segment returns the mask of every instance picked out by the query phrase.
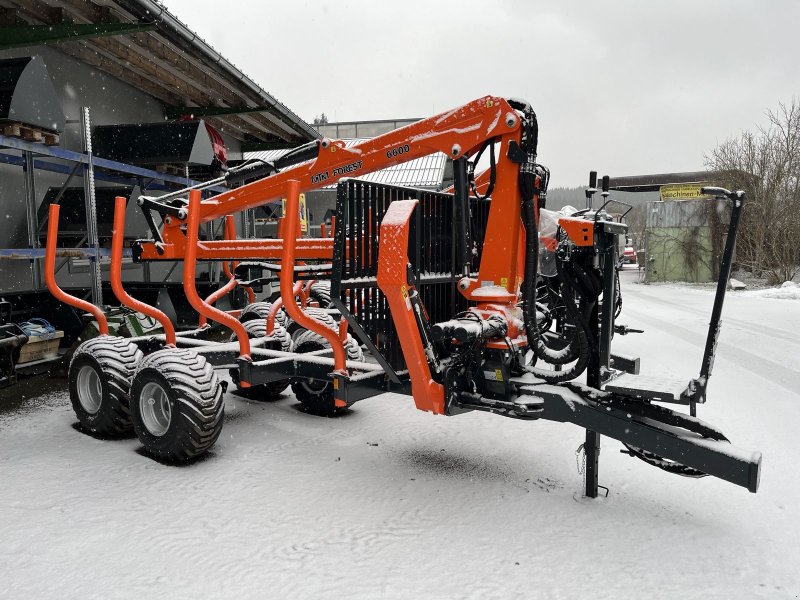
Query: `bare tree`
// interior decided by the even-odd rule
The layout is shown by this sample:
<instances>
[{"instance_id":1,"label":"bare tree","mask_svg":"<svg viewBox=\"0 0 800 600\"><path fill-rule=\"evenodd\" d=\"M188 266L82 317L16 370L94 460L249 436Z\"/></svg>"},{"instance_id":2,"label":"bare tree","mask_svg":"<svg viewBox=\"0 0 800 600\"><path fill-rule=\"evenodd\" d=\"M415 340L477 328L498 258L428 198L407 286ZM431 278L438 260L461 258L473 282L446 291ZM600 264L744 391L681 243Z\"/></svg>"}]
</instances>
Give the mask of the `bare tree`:
<instances>
[{"instance_id":1,"label":"bare tree","mask_svg":"<svg viewBox=\"0 0 800 600\"><path fill-rule=\"evenodd\" d=\"M765 275L773 283L791 280L800 270L800 165L800 101L794 97L789 105L780 103L777 110L768 112L768 126L760 127L754 132L745 130L739 137L727 140L706 156L706 167L723 173L723 184L727 187L746 190L747 196L737 247L737 262L758 276Z\"/></svg>"},{"instance_id":2,"label":"bare tree","mask_svg":"<svg viewBox=\"0 0 800 600\"><path fill-rule=\"evenodd\" d=\"M642 204L631 209L626 218L629 234L637 250L644 249L644 244L646 224L646 218L647 204Z\"/></svg>"}]
</instances>

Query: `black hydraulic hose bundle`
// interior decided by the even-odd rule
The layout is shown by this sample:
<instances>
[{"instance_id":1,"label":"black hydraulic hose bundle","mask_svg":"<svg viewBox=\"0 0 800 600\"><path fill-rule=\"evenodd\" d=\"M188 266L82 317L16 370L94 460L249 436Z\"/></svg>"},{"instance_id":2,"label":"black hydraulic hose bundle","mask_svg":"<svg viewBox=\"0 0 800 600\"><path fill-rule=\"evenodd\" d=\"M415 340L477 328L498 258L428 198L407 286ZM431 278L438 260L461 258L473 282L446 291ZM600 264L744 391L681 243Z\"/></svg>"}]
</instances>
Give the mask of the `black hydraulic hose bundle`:
<instances>
[{"instance_id":1,"label":"black hydraulic hose bundle","mask_svg":"<svg viewBox=\"0 0 800 600\"><path fill-rule=\"evenodd\" d=\"M531 344L533 335L537 337L538 327L536 319L536 307L538 272L538 230L534 205L535 189L535 172L528 172L523 170L524 164L520 169L519 179L520 191L522 198L522 213L523 225L526 231L524 277L522 285L523 305L523 314L525 329Z\"/></svg>"},{"instance_id":2,"label":"black hydraulic hose bundle","mask_svg":"<svg viewBox=\"0 0 800 600\"><path fill-rule=\"evenodd\" d=\"M538 357L552 364L565 364L570 361L558 362L548 359L554 352L546 347L539 334L536 318L536 296L538 273L538 232L535 209L535 197L536 173L520 169L520 189L522 197L522 209L523 223L526 233L524 275L523 288L523 316L530 347ZM590 354L589 343L583 318L573 299L575 292L565 274L563 266L557 261L558 274L562 289L562 296L570 321L576 326L576 333L572 351L562 353L555 360L561 361L568 357L577 361L571 366L561 371L551 371L528 365L522 365L524 370L548 382L555 383L569 381L580 375L588 365Z\"/></svg>"},{"instance_id":3,"label":"black hydraulic hose bundle","mask_svg":"<svg viewBox=\"0 0 800 600\"><path fill-rule=\"evenodd\" d=\"M474 197L479 200L486 200L491 196L496 184L496 174L495 139L490 139L479 150L471 164L469 176L470 184ZM475 184L474 173L474 169L488 145L490 153L489 183L484 194L480 195Z\"/></svg>"}]
</instances>

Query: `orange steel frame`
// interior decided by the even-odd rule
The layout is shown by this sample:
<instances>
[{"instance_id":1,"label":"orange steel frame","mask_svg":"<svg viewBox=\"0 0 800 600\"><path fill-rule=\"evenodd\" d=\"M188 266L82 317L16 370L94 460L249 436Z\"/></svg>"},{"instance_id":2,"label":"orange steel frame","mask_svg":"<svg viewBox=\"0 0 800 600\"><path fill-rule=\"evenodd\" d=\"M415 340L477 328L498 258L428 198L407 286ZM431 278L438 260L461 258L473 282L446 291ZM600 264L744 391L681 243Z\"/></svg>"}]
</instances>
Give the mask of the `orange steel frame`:
<instances>
[{"instance_id":1,"label":"orange steel frame","mask_svg":"<svg viewBox=\"0 0 800 600\"><path fill-rule=\"evenodd\" d=\"M182 260L185 295L204 323L209 318L233 330L239 342L241 359L250 360L250 341L243 326L234 316L214 307L212 303L236 285L233 276L221 289L205 300L198 295L195 282L197 260L223 260L226 275L228 261L265 259L279 261L281 301L290 316L301 325L323 336L330 342L334 356L334 373L347 376L344 343L346 331L333 332L300 309L295 298L299 292L304 303L307 289L293 281L296 261L333 259L333 237L305 238L289 235L282 239L234 240L231 214L285 198L287 204L281 231L298 231L299 194L351 177L358 176L440 151L453 159L472 156L488 141L500 142L495 184L477 279L465 279L459 287L462 294L486 310L512 309L521 283L523 231L520 218L519 167L506 156L510 141L520 142L522 134L520 116L503 97L486 96L451 111L437 115L377 137L350 149L341 140L321 140L316 158L203 201L200 190L190 190L187 218L166 217L162 229L163 244L140 240L140 260ZM382 224L379 251L379 287L386 294L410 372L413 394L418 408L440 414L444 412L443 388L431 379L412 313L406 310L407 289L405 279L408 222L415 203L394 202ZM118 197L115 212L111 280L116 296L122 303L158 320L163 325L167 344L175 344L175 331L164 312L135 300L122 290L120 266L124 223L124 199ZM51 204L45 272L48 287L55 296L66 303L93 313L103 333L108 331L101 310L64 292L56 285L53 266L58 223L58 206ZM226 240L198 240L199 224L221 218L226 218ZM492 295L473 295L477 287L494 285ZM268 331L274 327L274 314L269 314Z\"/></svg>"}]
</instances>

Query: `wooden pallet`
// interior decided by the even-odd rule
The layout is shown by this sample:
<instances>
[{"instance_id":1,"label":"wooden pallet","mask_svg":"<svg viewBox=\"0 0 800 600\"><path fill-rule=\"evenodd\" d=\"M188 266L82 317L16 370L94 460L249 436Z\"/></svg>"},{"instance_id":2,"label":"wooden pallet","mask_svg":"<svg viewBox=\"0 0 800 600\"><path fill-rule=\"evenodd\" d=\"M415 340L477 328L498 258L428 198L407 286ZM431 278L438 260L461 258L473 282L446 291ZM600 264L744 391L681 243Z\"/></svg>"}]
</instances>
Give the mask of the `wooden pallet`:
<instances>
[{"instance_id":1,"label":"wooden pallet","mask_svg":"<svg viewBox=\"0 0 800 600\"><path fill-rule=\"evenodd\" d=\"M8 122L0 124L0 131L6 136L18 138L27 141L42 143L49 146L59 145L60 141L60 135L48 130L18 122Z\"/></svg>"}]
</instances>

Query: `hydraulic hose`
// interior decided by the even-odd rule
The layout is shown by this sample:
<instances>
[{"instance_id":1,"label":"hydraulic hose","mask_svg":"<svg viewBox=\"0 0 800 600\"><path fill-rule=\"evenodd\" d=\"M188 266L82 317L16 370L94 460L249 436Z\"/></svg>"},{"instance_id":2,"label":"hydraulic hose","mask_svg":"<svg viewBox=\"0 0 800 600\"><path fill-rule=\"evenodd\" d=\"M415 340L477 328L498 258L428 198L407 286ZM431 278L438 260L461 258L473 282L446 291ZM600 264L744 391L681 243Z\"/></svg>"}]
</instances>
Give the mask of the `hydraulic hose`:
<instances>
[{"instance_id":1,"label":"hydraulic hose","mask_svg":"<svg viewBox=\"0 0 800 600\"><path fill-rule=\"evenodd\" d=\"M546 346L539 336L536 318L536 296L538 272L538 232L534 202L536 174L520 168L520 190L522 197L522 212L523 222L526 232L524 278L522 289L523 293L523 318L530 345L538 357L552 364L562 364L549 361L547 356L553 356L554 352ZM572 298L573 294L559 261L557 261L558 274L562 284L563 298L570 320L576 324L576 335L571 356L578 359L572 366L562 371L551 371L527 365L521 365L524 370L550 383L557 383L571 380L580 375L588 365L590 353L588 340L583 320ZM563 360L565 354L562 350L556 360ZM577 348L577 356L573 355Z\"/></svg>"},{"instance_id":2,"label":"hydraulic hose","mask_svg":"<svg viewBox=\"0 0 800 600\"><path fill-rule=\"evenodd\" d=\"M536 319L536 302L538 279L538 231L536 220L534 196L535 192L535 176L520 172L520 187L523 199L523 222L526 230L525 265L525 274L523 284L523 311L526 330L530 347L537 357L551 364L563 365L578 359L579 353L578 348L574 341L570 341L566 347L556 350L549 347L541 335Z\"/></svg>"},{"instance_id":3,"label":"hydraulic hose","mask_svg":"<svg viewBox=\"0 0 800 600\"><path fill-rule=\"evenodd\" d=\"M571 265L571 269L576 276L576 280L580 285L579 291L581 292L584 297L593 298L597 298L602 291L602 283L598 275L593 272L592 274L588 273L582 266L573 263Z\"/></svg>"},{"instance_id":4,"label":"hydraulic hose","mask_svg":"<svg viewBox=\"0 0 800 600\"><path fill-rule=\"evenodd\" d=\"M529 339L529 343L538 339L538 328L536 318L536 305L538 273L538 230L534 206L535 186L535 174L521 171L519 175L520 191L522 198L522 212L523 224L526 233L524 275L522 287L523 297L523 314L525 329Z\"/></svg>"}]
</instances>

